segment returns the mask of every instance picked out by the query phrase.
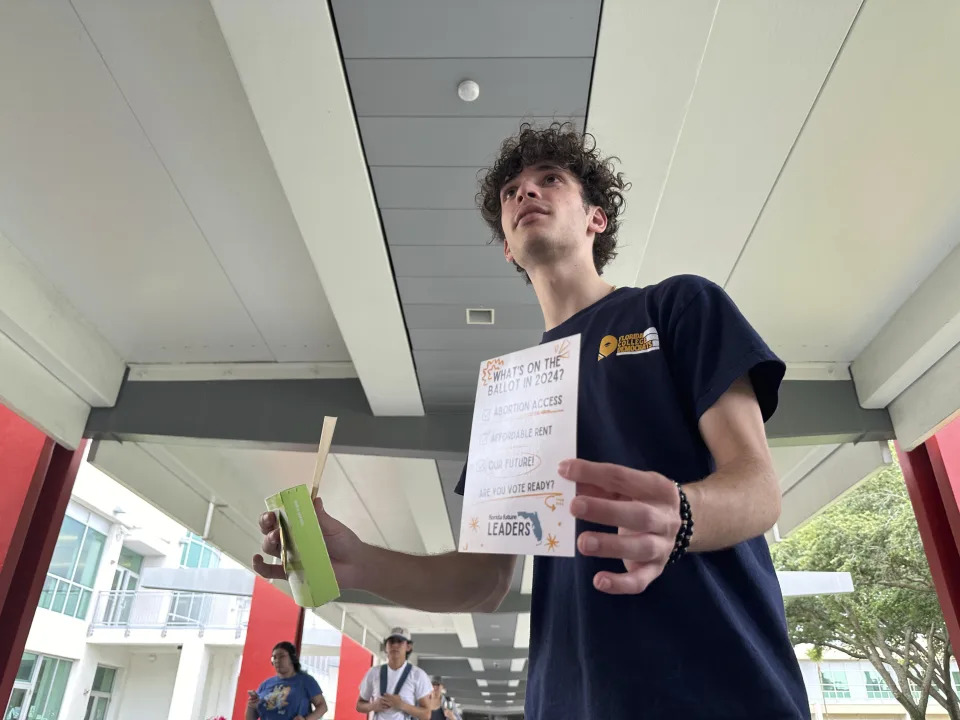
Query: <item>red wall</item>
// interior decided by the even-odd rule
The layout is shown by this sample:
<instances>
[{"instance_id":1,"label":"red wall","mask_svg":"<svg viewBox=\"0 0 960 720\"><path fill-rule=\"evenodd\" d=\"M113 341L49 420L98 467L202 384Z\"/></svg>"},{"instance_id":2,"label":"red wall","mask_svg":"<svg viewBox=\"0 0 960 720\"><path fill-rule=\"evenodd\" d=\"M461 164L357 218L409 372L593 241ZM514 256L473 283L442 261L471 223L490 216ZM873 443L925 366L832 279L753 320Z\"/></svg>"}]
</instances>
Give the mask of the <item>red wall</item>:
<instances>
[{"instance_id":1,"label":"red wall","mask_svg":"<svg viewBox=\"0 0 960 720\"><path fill-rule=\"evenodd\" d=\"M0 698L4 703L10 695L16 674L76 476L84 454L85 441L74 451L58 445L40 431L0 405L0 549L0 691Z\"/></svg>"},{"instance_id":2,"label":"red wall","mask_svg":"<svg viewBox=\"0 0 960 720\"><path fill-rule=\"evenodd\" d=\"M904 477L917 520L921 537L949 634L954 646L960 645L960 418L951 422L923 444L908 453L898 452Z\"/></svg>"},{"instance_id":3,"label":"red wall","mask_svg":"<svg viewBox=\"0 0 960 720\"><path fill-rule=\"evenodd\" d=\"M9 586L13 569L22 549L29 521L32 516L54 446L45 434L4 406L0 405L0 508L0 572L0 606L2 606Z\"/></svg>"},{"instance_id":4,"label":"red wall","mask_svg":"<svg viewBox=\"0 0 960 720\"><path fill-rule=\"evenodd\" d=\"M290 641L299 647L302 630L302 610L291 598L262 578L256 577L235 699L233 720L244 720L248 690L256 690L263 681L276 674L270 660L272 649L280 641Z\"/></svg>"},{"instance_id":5,"label":"red wall","mask_svg":"<svg viewBox=\"0 0 960 720\"><path fill-rule=\"evenodd\" d=\"M337 699L334 720L366 720L366 715L357 712L355 708L361 682L365 674L371 668L373 656L368 650L343 634L341 641L340 662L337 689Z\"/></svg>"}]
</instances>

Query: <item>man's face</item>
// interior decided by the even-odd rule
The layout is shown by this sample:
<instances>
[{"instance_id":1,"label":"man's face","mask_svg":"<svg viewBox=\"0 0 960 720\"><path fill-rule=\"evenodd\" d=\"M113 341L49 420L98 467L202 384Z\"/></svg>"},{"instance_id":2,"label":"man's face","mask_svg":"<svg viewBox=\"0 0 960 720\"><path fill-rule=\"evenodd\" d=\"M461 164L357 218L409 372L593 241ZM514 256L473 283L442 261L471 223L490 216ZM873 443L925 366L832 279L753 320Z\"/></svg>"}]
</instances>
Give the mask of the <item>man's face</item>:
<instances>
[{"instance_id":1,"label":"man's face","mask_svg":"<svg viewBox=\"0 0 960 720\"><path fill-rule=\"evenodd\" d=\"M390 637L386 643L386 650L388 657L393 659L406 658L408 651L413 648L410 643L401 638L395 637Z\"/></svg>"},{"instance_id":2,"label":"man's face","mask_svg":"<svg viewBox=\"0 0 960 720\"><path fill-rule=\"evenodd\" d=\"M578 254L592 259L592 244L594 235L606 229L606 217L599 207L585 206L579 180L568 171L549 164L541 164L526 168L502 187L500 192L502 228L506 239L504 249L507 260L514 261L529 272L534 267Z\"/></svg>"}]
</instances>

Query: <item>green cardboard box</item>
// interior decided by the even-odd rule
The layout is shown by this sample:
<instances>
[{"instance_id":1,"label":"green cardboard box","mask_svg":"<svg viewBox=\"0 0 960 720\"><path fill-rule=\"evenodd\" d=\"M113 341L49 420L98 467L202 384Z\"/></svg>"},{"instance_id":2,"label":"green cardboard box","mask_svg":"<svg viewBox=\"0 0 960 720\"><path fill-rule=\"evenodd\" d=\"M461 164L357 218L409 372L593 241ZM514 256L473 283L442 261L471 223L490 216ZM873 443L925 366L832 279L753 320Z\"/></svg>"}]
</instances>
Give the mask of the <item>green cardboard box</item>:
<instances>
[{"instance_id":1,"label":"green cardboard box","mask_svg":"<svg viewBox=\"0 0 960 720\"><path fill-rule=\"evenodd\" d=\"M281 548L281 561L285 569L295 602L302 607L319 607L339 597L340 591L313 505L309 488L305 485L298 485L266 498L266 505L269 510L276 512L280 526Z\"/></svg>"}]
</instances>

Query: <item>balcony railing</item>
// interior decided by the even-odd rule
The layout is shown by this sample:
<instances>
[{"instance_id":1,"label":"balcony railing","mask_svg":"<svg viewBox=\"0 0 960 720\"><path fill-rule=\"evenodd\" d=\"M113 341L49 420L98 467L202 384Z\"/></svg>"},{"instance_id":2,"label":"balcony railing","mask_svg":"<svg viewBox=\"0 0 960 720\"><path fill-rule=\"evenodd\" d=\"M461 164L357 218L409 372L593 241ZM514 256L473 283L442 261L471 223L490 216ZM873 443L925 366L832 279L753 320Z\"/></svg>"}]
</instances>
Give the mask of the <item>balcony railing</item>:
<instances>
[{"instance_id":1,"label":"balcony railing","mask_svg":"<svg viewBox=\"0 0 960 720\"><path fill-rule=\"evenodd\" d=\"M238 639L246 627L249 617L250 597L204 593L167 591L102 591L97 594L94 612L90 626L90 634L97 628L122 628L128 632L134 629L158 629L163 637L170 629L198 629L200 636L207 629L232 629Z\"/></svg>"}]
</instances>

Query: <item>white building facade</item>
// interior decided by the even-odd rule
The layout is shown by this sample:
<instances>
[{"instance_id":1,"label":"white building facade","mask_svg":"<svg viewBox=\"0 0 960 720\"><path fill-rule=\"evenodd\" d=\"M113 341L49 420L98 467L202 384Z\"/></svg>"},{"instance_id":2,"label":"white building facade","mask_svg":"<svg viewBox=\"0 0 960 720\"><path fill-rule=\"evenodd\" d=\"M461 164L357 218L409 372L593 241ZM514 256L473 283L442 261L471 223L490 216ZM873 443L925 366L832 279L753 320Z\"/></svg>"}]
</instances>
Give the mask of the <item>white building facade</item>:
<instances>
[{"instance_id":1,"label":"white building facade","mask_svg":"<svg viewBox=\"0 0 960 720\"><path fill-rule=\"evenodd\" d=\"M141 586L144 573L152 569L216 568L250 572L85 462L81 465L10 698L5 700L4 720L203 720L231 717L250 607L250 594L220 594L148 589ZM303 665L318 679L332 709L335 701L340 634L310 612L304 634L313 638Z\"/></svg>"}]
</instances>

